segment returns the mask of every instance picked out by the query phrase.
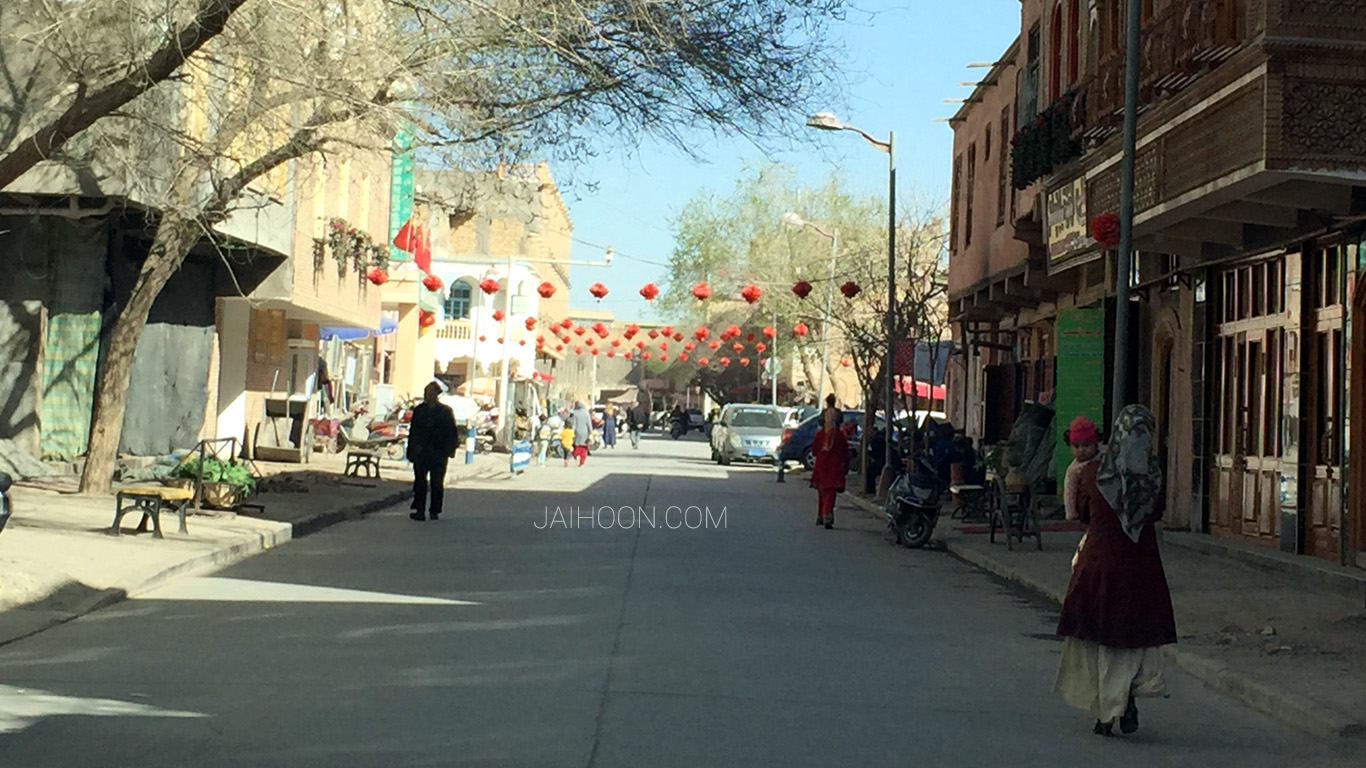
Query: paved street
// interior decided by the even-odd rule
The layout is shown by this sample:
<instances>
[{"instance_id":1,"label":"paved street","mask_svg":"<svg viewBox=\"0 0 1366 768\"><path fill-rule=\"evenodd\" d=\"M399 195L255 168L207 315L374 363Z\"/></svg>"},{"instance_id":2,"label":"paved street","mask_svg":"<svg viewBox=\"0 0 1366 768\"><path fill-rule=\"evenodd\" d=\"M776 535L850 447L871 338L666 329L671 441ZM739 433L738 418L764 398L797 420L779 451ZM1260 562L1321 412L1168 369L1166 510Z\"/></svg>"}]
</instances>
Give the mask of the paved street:
<instances>
[{"instance_id":1,"label":"paved street","mask_svg":"<svg viewBox=\"0 0 1366 768\"><path fill-rule=\"evenodd\" d=\"M770 469L715 466L697 436L678 442L651 436L636 453L627 444L593 457L584 469L550 466L510 481L463 485L448 497L448 512L439 523L415 523L399 508L328 529L205 578L188 579L0 649L0 754L5 765L44 766L875 766L1361 766L1355 742L1330 744L1272 721L1170 670L1171 699L1142 704L1143 729L1134 737L1106 740L1092 735L1087 718L1049 694L1060 643L1051 636L1056 612L945 554L889 547L866 514L843 507L834 532L814 527L814 495L798 475L778 486ZM645 512L596 515L626 525L606 530L589 522L590 507L642 508ZM538 530L559 509L569 523Z\"/></svg>"}]
</instances>

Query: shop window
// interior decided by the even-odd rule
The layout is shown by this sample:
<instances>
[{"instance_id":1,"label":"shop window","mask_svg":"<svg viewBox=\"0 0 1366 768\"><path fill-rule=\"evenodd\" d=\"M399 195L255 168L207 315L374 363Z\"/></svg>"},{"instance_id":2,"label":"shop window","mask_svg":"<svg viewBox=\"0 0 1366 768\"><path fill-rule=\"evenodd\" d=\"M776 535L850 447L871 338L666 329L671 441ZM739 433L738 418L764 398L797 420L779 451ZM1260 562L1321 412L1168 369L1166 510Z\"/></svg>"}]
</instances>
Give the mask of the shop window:
<instances>
[{"instance_id":1,"label":"shop window","mask_svg":"<svg viewBox=\"0 0 1366 768\"><path fill-rule=\"evenodd\" d=\"M459 279L452 284L445 303L445 315L447 319L468 319L470 315L472 296L472 288L468 283Z\"/></svg>"}]
</instances>

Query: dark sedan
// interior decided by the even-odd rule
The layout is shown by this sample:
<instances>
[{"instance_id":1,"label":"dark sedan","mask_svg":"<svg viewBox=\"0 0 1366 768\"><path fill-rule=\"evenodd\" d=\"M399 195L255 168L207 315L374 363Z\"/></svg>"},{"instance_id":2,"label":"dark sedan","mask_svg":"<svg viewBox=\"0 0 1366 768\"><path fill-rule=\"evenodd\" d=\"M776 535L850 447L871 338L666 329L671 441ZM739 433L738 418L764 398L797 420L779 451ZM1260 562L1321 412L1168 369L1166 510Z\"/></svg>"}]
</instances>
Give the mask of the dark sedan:
<instances>
[{"instance_id":1,"label":"dark sedan","mask_svg":"<svg viewBox=\"0 0 1366 768\"><path fill-rule=\"evenodd\" d=\"M815 435L821 428L821 415L817 413L803 421L796 428L785 430L779 457L780 461L798 460L808 469L814 468L814 458L811 448ZM851 458L857 455L864 415L861 410L842 410L841 415L841 424L853 423L854 427L854 434L849 440ZM878 428L882 428L884 422L881 417L877 417L875 422Z\"/></svg>"}]
</instances>

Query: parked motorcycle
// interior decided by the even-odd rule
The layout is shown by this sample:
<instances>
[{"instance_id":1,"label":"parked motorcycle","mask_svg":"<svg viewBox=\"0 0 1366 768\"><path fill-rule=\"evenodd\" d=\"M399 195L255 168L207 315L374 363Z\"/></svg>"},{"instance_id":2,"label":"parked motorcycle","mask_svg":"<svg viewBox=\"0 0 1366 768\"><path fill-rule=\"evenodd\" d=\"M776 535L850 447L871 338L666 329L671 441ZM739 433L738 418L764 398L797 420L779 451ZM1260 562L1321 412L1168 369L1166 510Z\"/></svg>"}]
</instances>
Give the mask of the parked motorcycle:
<instances>
[{"instance_id":1,"label":"parked motorcycle","mask_svg":"<svg viewBox=\"0 0 1366 768\"><path fill-rule=\"evenodd\" d=\"M915 457L909 461L909 466L899 474L890 487L884 511L888 526L888 537L898 543L911 548L919 548L928 543L932 535L940 513L941 484L938 472L923 457Z\"/></svg>"}]
</instances>

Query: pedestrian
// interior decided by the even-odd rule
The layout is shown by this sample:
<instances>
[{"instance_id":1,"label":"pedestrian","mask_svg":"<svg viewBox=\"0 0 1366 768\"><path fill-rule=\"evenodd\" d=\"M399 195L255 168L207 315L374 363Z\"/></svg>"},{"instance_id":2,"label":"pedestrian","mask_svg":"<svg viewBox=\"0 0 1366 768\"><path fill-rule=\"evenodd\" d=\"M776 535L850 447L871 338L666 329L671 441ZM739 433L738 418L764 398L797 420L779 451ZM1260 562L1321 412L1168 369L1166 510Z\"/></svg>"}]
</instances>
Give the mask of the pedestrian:
<instances>
[{"instance_id":1,"label":"pedestrian","mask_svg":"<svg viewBox=\"0 0 1366 768\"><path fill-rule=\"evenodd\" d=\"M437 520L442 511L444 491L444 478L447 468L448 459L454 455L458 442L458 433L452 409L438 401L443 388L435 380L424 388L424 400L413 409L408 434L407 457L414 469L412 512L409 516L415 520ZM430 480L430 504L427 508L429 517L425 516L423 510L428 498Z\"/></svg>"},{"instance_id":2,"label":"pedestrian","mask_svg":"<svg viewBox=\"0 0 1366 768\"><path fill-rule=\"evenodd\" d=\"M615 406L609 403L605 408L603 420L603 442L604 446L615 449L617 433L617 418Z\"/></svg>"},{"instance_id":3,"label":"pedestrian","mask_svg":"<svg viewBox=\"0 0 1366 768\"><path fill-rule=\"evenodd\" d=\"M885 465L886 455L886 436L883 430L875 426L868 444L867 471L864 476L864 490L866 494L872 495L876 493L879 480Z\"/></svg>"},{"instance_id":4,"label":"pedestrian","mask_svg":"<svg viewBox=\"0 0 1366 768\"><path fill-rule=\"evenodd\" d=\"M542 421L537 429L536 436L536 443L537 465L540 467L545 467L547 460L547 456L551 442L555 435L555 430L551 423L550 418Z\"/></svg>"},{"instance_id":5,"label":"pedestrian","mask_svg":"<svg viewBox=\"0 0 1366 768\"><path fill-rule=\"evenodd\" d=\"M1172 604L1156 538L1155 523L1162 518L1162 475L1152 448L1155 421L1150 411L1141 405L1125 406L1116 419L1107 451L1080 471L1076 501L1080 520L1088 526L1085 544L1077 555L1057 631L1065 640L1054 688L1069 704L1088 711L1095 719L1093 733L1111 737L1117 719L1122 733L1133 733L1139 726L1135 697L1154 697L1166 694L1161 646L1177 642Z\"/></svg>"},{"instance_id":6,"label":"pedestrian","mask_svg":"<svg viewBox=\"0 0 1366 768\"><path fill-rule=\"evenodd\" d=\"M563 466L567 467L573 450L574 442L574 429L570 424L566 423L561 427L558 438L559 442L559 451L564 461Z\"/></svg>"},{"instance_id":7,"label":"pedestrian","mask_svg":"<svg viewBox=\"0 0 1366 768\"><path fill-rule=\"evenodd\" d=\"M592 417L583 401L577 401L574 409L570 414L569 423L573 431L573 454L577 461L579 466L583 466L588 455L588 445L592 431Z\"/></svg>"},{"instance_id":8,"label":"pedestrian","mask_svg":"<svg viewBox=\"0 0 1366 768\"><path fill-rule=\"evenodd\" d=\"M1099 442L1097 429L1093 421L1086 417L1078 415L1071 423L1065 435L1065 439L1071 450L1074 458L1065 473L1063 501L1066 519L1072 521L1081 520L1080 502L1078 496L1081 484L1081 477L1086 466L1097 460Z\"/></svg>"},{"instance_id":9,"label":"pedestrian","mask_svg":"<svg viewBox=\"0 0 1366 768\"><path fill-rule=\"evenodd\" d=\"M643 417L639 405L638 405L627 410L627 415L626 413L628 434L633 450L638 450L641 432L644 428Z\"/></svg>"},{"instance_id":10,"label":"pedestrian","mask_svg":"<svg viewBox=\"0 0 1366 768\"><path fill-rule=\"evenodd\" d=\"M845 490L845 478L848 470L849 454L848 442L838 424L839 411L828 408L824 413L823 429L813 437L812 450L815 460L810 482L818 493L818 509L817 524L829 529L833 528L836 495Z\"/></svg>"}]
</instances>

